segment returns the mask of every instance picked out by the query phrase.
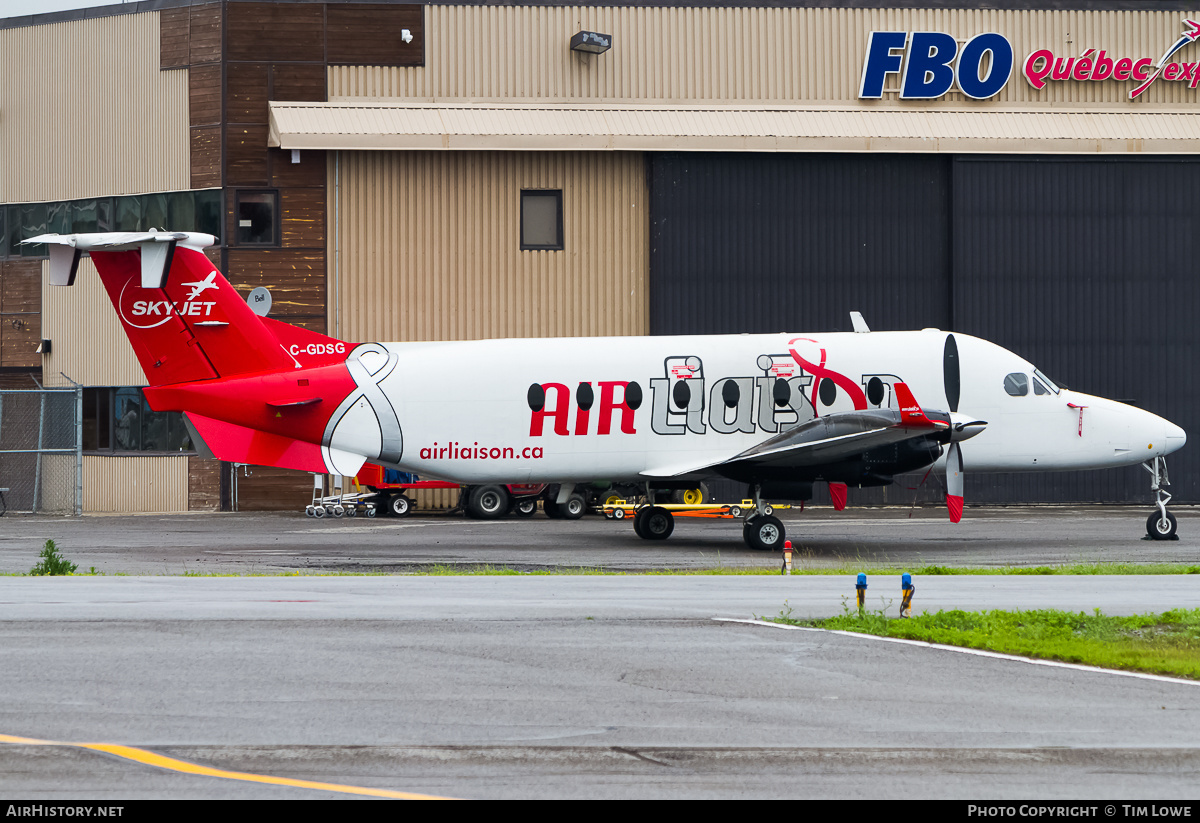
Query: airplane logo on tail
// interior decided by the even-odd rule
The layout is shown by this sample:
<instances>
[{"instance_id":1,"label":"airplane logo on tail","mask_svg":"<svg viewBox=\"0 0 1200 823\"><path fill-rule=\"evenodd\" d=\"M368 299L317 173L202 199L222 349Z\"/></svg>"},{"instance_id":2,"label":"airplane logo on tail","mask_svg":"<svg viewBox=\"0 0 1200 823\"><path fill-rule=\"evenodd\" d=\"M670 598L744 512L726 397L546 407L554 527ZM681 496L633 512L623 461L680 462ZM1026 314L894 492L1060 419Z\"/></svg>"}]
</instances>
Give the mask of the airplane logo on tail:
<instances>
[{"instance_id":1,"label":"airplane logo on tail","mask_svg":"<svg viewBox=\"0 0 1200 823\"><path fill-rule=\"evenodd\" d=\"M213 271L205 279L197 281L183 283L180 285L193 287L185 301L191 301L208 289L218 289L218 285L214 282L217 276L217 272Z\"/></svg>"}]
</instances>

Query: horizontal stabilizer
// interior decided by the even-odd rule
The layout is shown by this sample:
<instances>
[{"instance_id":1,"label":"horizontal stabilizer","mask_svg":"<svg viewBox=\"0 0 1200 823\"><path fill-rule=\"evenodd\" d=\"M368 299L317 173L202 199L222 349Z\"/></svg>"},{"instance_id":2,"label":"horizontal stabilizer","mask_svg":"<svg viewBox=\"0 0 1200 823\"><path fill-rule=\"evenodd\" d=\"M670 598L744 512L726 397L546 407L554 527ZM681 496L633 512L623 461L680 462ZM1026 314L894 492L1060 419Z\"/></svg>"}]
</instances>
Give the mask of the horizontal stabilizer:
<instances>
[{"instance_id":1,"label":"horizontal stabilizer","mask_svg":"<svg viewBox=\"0 0 1200 823\"><path fill-rule=\"evenodd\" d=\"M286 468L321 474L332 473L355 474L365 461L365 457L337 451L337 468L327 462L320 445L297 440L225 422L188 412L187 417L216 458L230 462Z\"/></svg>"}]
</instances>

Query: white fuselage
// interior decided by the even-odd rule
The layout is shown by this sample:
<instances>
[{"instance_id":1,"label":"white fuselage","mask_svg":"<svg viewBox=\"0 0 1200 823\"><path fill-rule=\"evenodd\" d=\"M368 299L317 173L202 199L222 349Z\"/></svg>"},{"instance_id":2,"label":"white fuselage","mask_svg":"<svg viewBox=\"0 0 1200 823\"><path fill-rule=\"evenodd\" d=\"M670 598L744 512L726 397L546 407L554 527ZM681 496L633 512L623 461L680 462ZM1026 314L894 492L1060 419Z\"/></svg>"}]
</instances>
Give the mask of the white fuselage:
<instances>
[{"instance_id":1,"label":"white fuselage","mask_svg":"<svg viewBox=\"0 0 1200 823\"><path fill-rule=\"evenodd\" d=\"M950 412L942 362L947 332L926 330L909 332L491 340L487 341L382 344L382 352L362 361L394 411L403 440L399 459L381 461L421 475L466 483L624 481L698 473L815 416L864 408L896 408L894 382L906 382L923 410ZM1036 374L1032 364L995 344L956 333L962 386L956 418L987 421L982 433L961 444L964 466L972 472L1102 468L1134 464L1173 452L1185 443L1182 429L1148 412L1112 401L1058 388ZM383 437L368 413L338 425L327 445L348 452L372 454Z\"/></svg>"}]
</instances>

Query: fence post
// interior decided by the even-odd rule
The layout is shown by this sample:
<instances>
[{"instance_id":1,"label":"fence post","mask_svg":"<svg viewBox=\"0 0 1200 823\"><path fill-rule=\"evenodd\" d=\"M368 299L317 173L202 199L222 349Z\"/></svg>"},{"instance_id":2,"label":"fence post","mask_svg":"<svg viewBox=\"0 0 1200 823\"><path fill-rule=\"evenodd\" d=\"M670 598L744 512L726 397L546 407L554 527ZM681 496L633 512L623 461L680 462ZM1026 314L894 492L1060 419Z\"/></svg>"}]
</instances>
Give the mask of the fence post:
<instances>
[{"instance_id":1,"label":"fence post","mask_svg":"<svg viewBox=\"0 0 1200 823\"><path fill-rule=\"evenodd\" d=\"M82 396L83 386L76 384L75 389L75 437L76 457L74 514L79 517L82 513L82 487L83 483L82 472Z\"/></svg>"}]
</instances>

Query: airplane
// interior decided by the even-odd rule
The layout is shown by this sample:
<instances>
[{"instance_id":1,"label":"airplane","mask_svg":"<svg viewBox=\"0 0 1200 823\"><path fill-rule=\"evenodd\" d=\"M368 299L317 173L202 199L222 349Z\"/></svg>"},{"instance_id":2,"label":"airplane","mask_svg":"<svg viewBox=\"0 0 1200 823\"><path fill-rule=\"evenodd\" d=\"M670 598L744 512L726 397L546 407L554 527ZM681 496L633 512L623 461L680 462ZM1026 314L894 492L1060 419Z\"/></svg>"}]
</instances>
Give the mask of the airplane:
<instances>
[{"instance_id":1,"label":"airplane","mask_svg":"<svg viewBox=\"0 0 1200 823\"><path fill-rule=\"evenodd\" d=\"M73 285L82 253L89 253L148 381L145 396L153 410L183 412L196 441L221 460L351 476L367 462L486 490L468 506L503 506L503 483L558 483L559 493L548 509L578 504L578 484L636 484L651 502L653 490L692 488L702 479L720 477L748 483L754 504L745 514L742 539L754 550L781 549L786 531L762 498L806 500L817 482L828 483L836 509L845 506L847 488L890 484L897 474L934 467L945 472L950 520L962 519L964 472L1099 469L1144 463L1157 500L1146 529L1157 540L1176 535L1164 458L1187 441L1183 429L1145 410L1059 387L1031 363L988 340L941 330L873 332L855 311L852 333L800 333L353 344L256 314L202 252L217 241L211 234L154 231L36 236L23 242L49 244L51 285ZM632 518L635 532L644 539L666 539L675 528L671 511L649 503Z\"/></svg>"}]
</instances>

